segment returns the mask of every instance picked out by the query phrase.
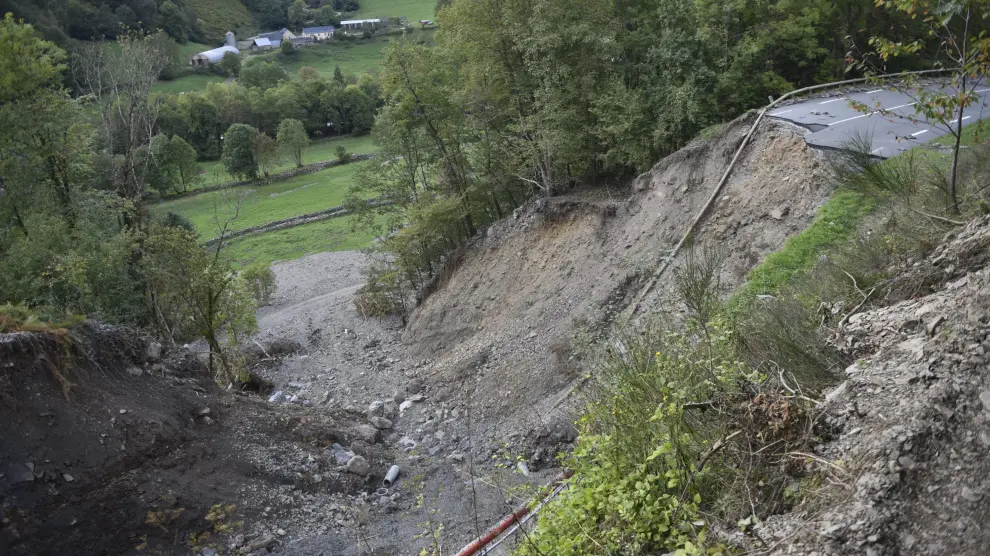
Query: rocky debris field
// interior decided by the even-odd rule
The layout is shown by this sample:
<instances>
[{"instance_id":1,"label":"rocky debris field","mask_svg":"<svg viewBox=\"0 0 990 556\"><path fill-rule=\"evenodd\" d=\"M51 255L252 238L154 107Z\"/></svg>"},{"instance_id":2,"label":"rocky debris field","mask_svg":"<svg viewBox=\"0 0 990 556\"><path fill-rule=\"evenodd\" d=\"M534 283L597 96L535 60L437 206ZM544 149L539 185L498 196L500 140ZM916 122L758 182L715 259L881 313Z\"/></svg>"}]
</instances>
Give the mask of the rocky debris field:
<instances>
[{"instance_id":1,"label":"rocky debris field","mask_svg":"<svg viewBox=\"0 0 990 556\"><path fill-rule=\"evenodd\" d=\"M774 517L756 531L775 554L893 556L984 555L990 541L990 409L990 217L971 224L925 260L906 270L901 279L911 299L854 315L842 331L842 344L858 360L845 371L845 380L826 397L823 424L838 432L835 439L822 445L815 456L830 463L823 468L824 486L812 493L812 500L790 515Z\"/></svg>"},{"instance_id":2,"label":"rocky debris field","mask_svg":"<svg viewBox=\"0 0 990 556\"><path fill-rule=\"evenodd\" d=\"M375 480L366 491L368 503L357 528L347 522L326 528L307 528L305 518L286 548L291 554L414 554L436 542L446 551L457 550L528 497L521 489L526 484L540 485L550 479L555 451L546 450L520 464L516 457L528 448L552 441L559 445L574 441L574 430L567 420L549 423L541 436L525 437L501 427L492 410L472 403L469 399L451 396L431 379L432 358L412 358L400 338L402 327L398 321L367 319L355 312L353 296L362 283L367 257L355 251L319 254L273 266L280 286L271 305L259 311L259 326L253 370L269 384L262 399L271 407L294 407L306 412L343 412L353 423L346 428L350 441L328 446L335 463L358 470L367 464L361 458L368 446L379 447L390 455L389 460L370 461L370 474ZM398 480L388 489L380 483L391 465L399 466Z\"/></svg>"}]
</instances>

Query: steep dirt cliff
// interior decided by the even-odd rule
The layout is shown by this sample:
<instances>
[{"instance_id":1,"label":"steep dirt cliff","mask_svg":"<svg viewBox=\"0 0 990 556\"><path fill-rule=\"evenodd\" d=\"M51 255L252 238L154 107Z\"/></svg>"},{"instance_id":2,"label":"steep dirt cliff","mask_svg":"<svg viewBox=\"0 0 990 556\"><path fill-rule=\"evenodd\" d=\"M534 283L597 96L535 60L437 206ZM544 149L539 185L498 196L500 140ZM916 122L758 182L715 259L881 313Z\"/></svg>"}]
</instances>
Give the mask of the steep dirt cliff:
<instances>
[{"instance_id":1,"label":"steep dirt cliff","mask_svg":"<svg viewBox=\"0 0 990 556\"><path fill-rule=\"evenodd\" d=\"M493 436L499 427L545 428L552 410L581 378L569 355L582 343L582 331L593 331L623 308L663 257L672 250L715 187L753 120L748 116L733 123L713 139L682 149L633 181L630 190L599 189L538 201L491 228L453 261L446 277L411 316L404 339L416 357L430 361L431 380L446 387L445 395L461 407L470 403ZM806 225L829 191L829 180L822 154L806 147L801 128L782 122L764 120L695 238L696 243L715 243L729 255L722 279L728 288L743 283L747 271Z\"/></svg>"}]
</instances>

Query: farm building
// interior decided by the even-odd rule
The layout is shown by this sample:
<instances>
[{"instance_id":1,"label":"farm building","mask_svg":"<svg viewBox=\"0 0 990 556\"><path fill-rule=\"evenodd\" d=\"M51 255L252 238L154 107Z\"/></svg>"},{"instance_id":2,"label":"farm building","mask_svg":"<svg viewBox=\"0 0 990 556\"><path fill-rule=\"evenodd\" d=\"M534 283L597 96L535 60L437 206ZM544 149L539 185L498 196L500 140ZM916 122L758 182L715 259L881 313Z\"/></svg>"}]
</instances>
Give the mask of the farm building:
<instances>
[{"instance_id":1,"label":"farm building","mask_svg":"<svg viewBox=\"0 0 990 556\"><path fill-rule=\"evenodd\" d=\"M366 29L375 29L381 26L383 20L375 18L377 19L347 20L341 22L341 26L344 30L351 31L360 31Z\"/></svg>"},{"instance_id":2,"label":"farm building","mask_svg":"<svg viewBox=\"0 0 990 556\"><path fill-rule=\"evenodd\" d=\"M225 45L220 47L199 53L194 56L190 59L190 65L195 66L205 66L217 63L219 63L227 53L232 53L236 55L240 55L238 49L229 45Z\"/></svg>"},{"instance_id":3,"label":"farm building","mask_svg":"<svg viewBox=\"0 0 990 556\"><path fill-rule=\"evenodd\" d=\"M240 41L236 41L236 45L239 50L266 50L280 47L282 40L288 40L296 38L296 35L284 27L283 29L259 34Z\"/></svg>"},{"instance_id":4,"label":"farm building","mask_svg":"<svg viewBox=\"0 0 990 556\"><path fill-rule=\"evenodd\" d=\"M335 29L331 24L330 26L322 26L306 28L303 28L302 33L302 37L312 37L313 40L320 41L329 40L333 36Z\"/></svg>"}]
</instances>

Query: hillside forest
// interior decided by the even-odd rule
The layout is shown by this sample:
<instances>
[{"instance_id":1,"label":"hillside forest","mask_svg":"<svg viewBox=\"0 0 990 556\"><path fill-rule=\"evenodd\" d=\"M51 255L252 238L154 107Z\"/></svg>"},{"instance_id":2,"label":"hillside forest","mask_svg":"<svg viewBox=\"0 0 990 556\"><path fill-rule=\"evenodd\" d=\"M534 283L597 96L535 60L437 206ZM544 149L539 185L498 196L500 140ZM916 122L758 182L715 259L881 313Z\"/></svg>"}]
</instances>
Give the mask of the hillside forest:
<instances>
[{"instance_id":1,"label":"hillside forest","mask_svg":"<svg viewBox=\"0 0 990 556\"><path fill-rule=\"evenodd\" d=\"M193 160L223 159L231 174L251 178L263 172L272 153L292 146L276 144L283 130L302 128L307 136L372 131L382 156L356 180L351 202L360 211L371 196L389 200L365 211L363 221L384 239L377 248L386 255L371 282L365 302L383 312L402 310L414 292L438 270L446 255L487 224L506 215L532 195L554 195L578 184L594 184L643 170L705 130L792 88L844 77L850 46L880 34L894 40L920 36L925 25L904 12L866 0L814 1L666 0L662 2L549 0L441 2L436 46L396 39L385 49L381 76L323 78L307 68L290 77L273 61L229 69L239 79L196 93L164 96L151 90L169 59L169 38L162 34L122 33L114 43L77 41L67 50L43 38L35 28L8 15L3 22L0 162L2 231L0 247L5 263L0 299L46 315L86 314L117 323L150 327L173 342L235 324L234 310L220 302L241 304L239 280L221 257L222 243L210 254L198 249L193 232L177 216L156 220L145 206L150 192L181 191L197 178ZM159 273L205 277L181 292ZM237 213L236 198L216 209L219 230ZM923 64L924 55L906 59L890 58L888 72ZM198 313L200 321L193 327L186 312Z\"/></svg>"},{"instance_id":2,"label":"hillside forest","mask_svg":"<svg viewBox=\"0 0 990 556\"><path fill-rule=\"evenodd\" d=\"M708 130L793 89L863 75L866 68L889 73L939 64L938 43L914 42L927 34L929 23L916 16L926 2L893 3L869 0L735 0L497 1L441 2L435 48L395 40L385 51L381 85L384 102L373 131L382 152L377 170L366 172L355 188L355 200L382 195L394 202L375 211L384 218L365 220L385 239L377 248L384 254L363 302L367 310L400 311L440 269L448 254L489 223L508 214L531 195L555 195L579 185L598 185L640 172ZM871 37L917 44L917 56L852 55L872 51Z\"/></svg>"},{"instance_id":3,"label":"hillside forest","mask_svg":"<svg viewBox=\"0 0 990 556\"><path fill-rule=\"evenodd\" d=\"M355 12L359 6L355 0L318 1L307 3L302 0L166 0L123 0L108 2L93 0L1 0L0 13L11 13L29 23L46 39L65 46L70 39L83 40L112 39L127 29L161 30L179 43L192 42L209 43L221 40L228 29L238 34L260 30L271 30L311 23L323 25L339 22L338 13Z\"/></svg>"}]
</instances>

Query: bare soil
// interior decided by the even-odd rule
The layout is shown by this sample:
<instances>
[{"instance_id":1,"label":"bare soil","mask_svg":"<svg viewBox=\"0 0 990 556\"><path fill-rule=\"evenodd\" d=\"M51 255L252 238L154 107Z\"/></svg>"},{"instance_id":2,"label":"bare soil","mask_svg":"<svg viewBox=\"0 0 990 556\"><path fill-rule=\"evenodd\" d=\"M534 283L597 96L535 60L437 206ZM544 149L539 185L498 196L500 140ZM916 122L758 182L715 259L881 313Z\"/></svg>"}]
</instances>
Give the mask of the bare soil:
<instances>
[{"instance_id":1,"label":"bare soil","mask_svg":"<svg viewBox=\"0 0 990 556\"><path fill-rule=\"evenodd\" d=\"M507 430L536 438L552 419L580 404L580 387L585 372L576 356L625 306L684 233L717 184L752 121L748 116L732 124L715 139L681 149L632 182L630 190L594 190L542 200L517 211L514 216L493 226L456 260L456 268L413 313L402 338L415 358L431 360L424 373L441 398L463 406L470 400L489 434ZM727 288L736 287L764 256L780 248L786 239L804 229L830 190L822 153L810 149L803 140L805 130L784 122L765 120L696 236L695 245L714 245L729 254L722 281ZM660 303L666 285L662 283L647 305Z\"/></svg>"}]
</instances>

